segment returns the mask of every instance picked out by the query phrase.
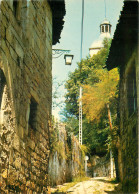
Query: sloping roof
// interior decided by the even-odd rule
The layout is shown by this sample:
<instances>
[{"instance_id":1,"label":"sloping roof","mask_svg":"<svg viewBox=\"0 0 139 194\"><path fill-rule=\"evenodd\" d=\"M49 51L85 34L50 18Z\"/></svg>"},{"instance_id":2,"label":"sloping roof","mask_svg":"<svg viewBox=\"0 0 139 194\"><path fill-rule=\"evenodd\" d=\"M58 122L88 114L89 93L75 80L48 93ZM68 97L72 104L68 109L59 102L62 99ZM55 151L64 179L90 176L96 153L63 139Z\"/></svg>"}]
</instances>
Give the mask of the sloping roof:
<instances>
[{"instance_id":1,"label":"sloping roof","mask_svg":"<svg viewBox=\"0 0 139 194\"><path fill-rule=\"evenodd\" d=\"M48 0L49 3L52 10L52 16L53 26L52 30L53 28L52 32L53 36L52 34L53 39L52 44L55 45L58 41L59 43L59 39L61 38L60 34L61 36L61 32L63 28L64 22L64 20L63 20L66 13L65 4L65 0Z\"/></svg>"},{"instance_id":2,"label":"sloping roof","mask_svg":"<svg viewBox=\"0 0 139 194\"><path fill-rule=\"evenodd\" d=\"M137 46L138 40L138 2L136 1L125 1L124 4L123 10L122 10L120 18L116 28L110 49L109 55L106 63L108 70L109 70L118 66L121 68L123 68L124 64L127 62L133 51Z\"/></svg>"},{"instance_id":3,"label":"sloping roof","mask_svg":"<svg viewBox=\"0 0 139 194\"><path fill-rule=\"evenodd\" d=\"M106 24L110 24L111 25L109 21L108 21L106 17L103 21L103 23L102 21L100 25Z\"/></svg>"}]
</instances>

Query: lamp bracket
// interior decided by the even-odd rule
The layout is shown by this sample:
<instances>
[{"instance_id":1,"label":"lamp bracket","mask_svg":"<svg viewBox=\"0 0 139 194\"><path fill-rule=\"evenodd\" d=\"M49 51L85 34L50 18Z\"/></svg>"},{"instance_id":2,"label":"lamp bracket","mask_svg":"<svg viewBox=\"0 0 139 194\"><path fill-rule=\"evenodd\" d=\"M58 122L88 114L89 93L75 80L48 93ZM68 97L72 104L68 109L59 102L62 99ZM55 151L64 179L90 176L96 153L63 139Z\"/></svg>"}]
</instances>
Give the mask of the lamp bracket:
<instances>
[{"instance_id":1,"label":"lamp bracket","mask_svg":"<svg viewBox=\"0 0 139 194\"><path fill-rule=\"evenodd\" d=\"M59 58L62 54L67 53L71 52L69 51L71 50L67 50L57 49L52 49L52 52L53 58Z\"/></svg>"}]
</instances>

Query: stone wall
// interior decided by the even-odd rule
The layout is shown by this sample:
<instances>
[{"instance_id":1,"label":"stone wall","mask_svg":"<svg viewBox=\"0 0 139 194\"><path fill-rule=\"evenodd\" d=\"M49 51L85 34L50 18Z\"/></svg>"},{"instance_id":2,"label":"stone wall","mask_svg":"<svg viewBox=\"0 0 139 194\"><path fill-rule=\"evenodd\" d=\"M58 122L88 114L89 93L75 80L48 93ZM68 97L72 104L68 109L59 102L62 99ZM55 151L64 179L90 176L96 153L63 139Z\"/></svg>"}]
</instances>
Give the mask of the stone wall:
<instances>
[{"instance_id":1,"label":"stone wall","mask_svg":"<svg viewBox=\"0 0 139 194\"><path fill-rule=\"evenodd\" d=\"M88 175L92 177L92 176L95 177L110 177L111 179L111 166L110 157L106 156L100 157L96 155L92 156L90 160L90 164L88 170ZM113 171L113 177L116 177L115 167L114 162L114 158L112 158L112 163L113 169L112 167Z\"/></svg>"},{"instance_id":2,"label":"stone wall","mask_svg":"<svg viewBox=\"0 0 139 194\"><path fill-rule=\"evenodd\" d=\"M63 183L71 181L73 177L75 177L79 175L81 169L82 161L82 155L80 147L78 142L76 138L72 135L68 135L65 129L65 125L63 124L58 124L57 128L58 130L58 135L57 142L54 142L54 143L56 147L54 147L51 149L49 161L49 178L51 186L56 185L63 184ZM53 129L56 130L56 128Z\"/></svg>"},{"instance_id":3,"label":"stone wall","mask_svg":"<svg viewBox=\"0 0 139 194\"><path fill-rule=\"evenodd\" d=\"M120 124L119 135L118 156L118 160L120 179L122 183L123 191L125 193L138 193L139 189L138 173L139 171L139 161L138 163L139 154L138 150L139 146L139 89L139 49L138 45L139 41L138 36L139 28L138 21L139 11L138 13L139 5L139 1L125 1L114 35L111 46L108 59L107 60L107 66L109 70L113 68L118 67L120 71L120 83L119 102L118 119L119 117L118 123Z\"/></svg>"},{"instance_id":4,"label":"stone wall","mask_svg":"<svg viewBox=\"0 0 139 194\"><path fill-rule=\"evenodd\" d=\"M136 96L139 96L139 71L136 50L132 55L132 56L128 61L121 75L120 88L120 137L119 158L119 164L120 176L122 183L124 192L137 192L138 188L137 189L138 181L138 121L137 123L138 116L138 112L137 112L139 105L138 97Z\"/></svg>"},{"instance_id":5,"label":"stone wall","mask_svg":"<svg viewBox=\"0 0 139 194\"><path fill-rule=\"evenodd\" d=\"M0 193L5 192L28 192L35 191L38 193L45 192L47 188L48 163L49 151L49 139L48 135L49 129L49 124L51 116L51 79L52 37L52 13L49 5L47 1L11 1L0 1L0 83Z\"/></svg>"}]
</instances>

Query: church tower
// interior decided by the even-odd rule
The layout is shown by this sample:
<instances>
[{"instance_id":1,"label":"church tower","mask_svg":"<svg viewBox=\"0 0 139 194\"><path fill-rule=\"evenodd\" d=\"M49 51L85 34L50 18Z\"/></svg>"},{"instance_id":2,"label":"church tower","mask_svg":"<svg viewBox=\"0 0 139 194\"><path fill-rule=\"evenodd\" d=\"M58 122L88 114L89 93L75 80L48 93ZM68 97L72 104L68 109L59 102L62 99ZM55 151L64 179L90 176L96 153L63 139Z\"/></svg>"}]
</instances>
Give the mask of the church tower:
<instances>
[{"instance_id":1,"label":"church tower","mask_svg":"<svg viewBox=\"0 0 139 194\"><path fill-rule=\"evenodd\" d=\"M99 38L92 43L90 48L89 49L89 53L91 58L95 53L96 55L98 51L102 48L103 48L103 41L105 37L107 38L111 38L111 26L112 26L109 21L105 18L104 20L100 25L100 34Z\"/></svg>"}]
</instances>

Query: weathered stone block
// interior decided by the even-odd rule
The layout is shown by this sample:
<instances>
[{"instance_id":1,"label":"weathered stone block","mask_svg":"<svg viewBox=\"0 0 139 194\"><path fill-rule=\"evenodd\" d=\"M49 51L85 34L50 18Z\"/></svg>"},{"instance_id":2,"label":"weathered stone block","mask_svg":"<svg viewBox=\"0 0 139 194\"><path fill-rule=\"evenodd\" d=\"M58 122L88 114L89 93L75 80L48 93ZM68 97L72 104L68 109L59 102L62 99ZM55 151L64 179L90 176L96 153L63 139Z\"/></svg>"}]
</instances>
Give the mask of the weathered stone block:
<instances>
[{"instance_id":1,"label":"weathered stone block","mask_svg":"<svg viewBox=\"0 0 139 194\"><path fill-rule=\"evenodd\" d=\"M30 149L34 150L35 148L35 142L30 139L28 139L27 145Z\"/></svg>"},{"instance_id":2,"label":"weathered stone block","mask_svg":"<svg viewBox=\"0 0 139 194\"><path fill-rule=\"evenodd\" d=\"M18 152L20 149L20 141L18 136L16 135L18 134L14 134L13 144L14 150L15 148Z\"/></svg>"},{"instance_id":3,"label":"weathered stone block","mask_svg":"<svg viewBox=\"0 0 139 194\"><path fill-rule=\"evenodd\" d=\"M14 166L18 169L22 168L21 167L21 158L16 158L16 160L14 162Z\"/></svg>"},{"instance_id":4,"label":"weathered stone block","mask_svg":"<svg viewBox=\"0 0 139 194\"><path fill-rule=\"evenodd\" d=\"M6 168L4 171L3 169L2 176L5 180L8 176L8 170Z\"/></svg>"},{"instance_id":5,"label":"weathered stone block","mask_svg":"<svg viewBox=\"0 0 139 194\"><path fill-rule=\"evenodd\" d=\"M17 172L15 168L11 167L10 167L8 171L8 180L9 184L14 185L16 184L14 183L18 180L19 174L18 170Z\"/></svg>"},{"instance_id":6,"label":"weathered stone block","mask_svg":"<svg viewBox=\"0 0 139 194\"><path fill-rule=\"evenodd\" d=\"M21 126L20 125L19 132L19 136L22 140L24 137L24 131L25 131L23 127ZM25 150L25 145L22 141L22 145Z\"/></svg>"}]
</instances>

